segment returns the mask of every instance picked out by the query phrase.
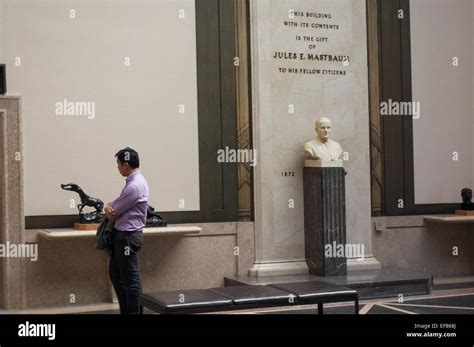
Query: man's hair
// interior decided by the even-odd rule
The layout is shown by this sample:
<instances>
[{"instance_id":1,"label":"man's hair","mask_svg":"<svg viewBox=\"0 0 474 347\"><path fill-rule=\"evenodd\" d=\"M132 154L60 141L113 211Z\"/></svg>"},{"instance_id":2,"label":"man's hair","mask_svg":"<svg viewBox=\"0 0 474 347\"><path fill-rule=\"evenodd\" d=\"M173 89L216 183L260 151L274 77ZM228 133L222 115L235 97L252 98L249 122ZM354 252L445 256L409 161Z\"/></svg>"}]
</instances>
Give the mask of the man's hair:
<instances>
[{"instance_id":1,"label":"man's hair","mask_svg":"<svg viewBox=\"0 0 474 347\"><path fill-rule=\"evenodd\" d=\"M140 165L139 156L137 152L133 149L128 147L118 151L115 155L115 156L121 163L123 165L126 163L128 163L130 167L134 169L139 168Z\"/></svg>"}]
</instances>

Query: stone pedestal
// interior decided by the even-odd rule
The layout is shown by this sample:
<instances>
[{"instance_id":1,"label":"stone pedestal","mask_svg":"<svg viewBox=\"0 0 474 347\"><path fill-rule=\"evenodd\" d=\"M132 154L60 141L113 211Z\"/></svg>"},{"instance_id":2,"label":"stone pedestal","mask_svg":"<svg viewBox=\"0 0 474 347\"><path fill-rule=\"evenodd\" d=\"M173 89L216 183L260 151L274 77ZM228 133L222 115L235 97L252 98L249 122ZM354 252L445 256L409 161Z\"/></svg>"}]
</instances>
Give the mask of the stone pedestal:
<instances>
[{"instance_id":1,"label":"stone pedestal","mask_svg":"<svg viewBox=\"0 0 474 347\"><path fill-rule=\"evenodd\" d=\"M338 245L344 246L346 243L346 220L345 197L345 171L343 167L304 167L304 216L305 238L305 254L306 260L310 273L320 276L339 276L347 274L347 260L344 256L335 256ZM330 249L330 255L325 255L325 248L327 244Z\"/></svg>"}]
</instances>

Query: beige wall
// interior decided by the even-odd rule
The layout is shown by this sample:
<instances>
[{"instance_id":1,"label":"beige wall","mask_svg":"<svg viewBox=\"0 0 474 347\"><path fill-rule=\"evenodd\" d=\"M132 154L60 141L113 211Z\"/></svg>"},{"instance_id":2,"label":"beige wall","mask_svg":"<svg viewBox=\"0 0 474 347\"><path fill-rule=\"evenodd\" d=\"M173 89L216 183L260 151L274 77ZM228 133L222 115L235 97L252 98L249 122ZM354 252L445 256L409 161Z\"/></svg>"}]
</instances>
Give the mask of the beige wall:
<instances>
[{"instance_id":1,"label":"beige wall","mask_svg":"<svg viewBox=\"0 0 474 347\"><path fill-rule=\"evenodd\" d=\"M60 190L60 183L77 182L89 194L108 202L119 194L123 186L123 178L117 173L114 153L126 146L134 147L141 154L142 170L149 182L151 191L150 202L161 211L199 210L199 187L197 109L196 59L194 0L152 0L96 1L76 0L66 1L0 0L4 10L2 30L8 33L0 43L0 48L9 67L8 84L9 90L23 95L25 188L25 215L52 215L76 213L75 207L70 208L70 199L77 199L78 195ZM95 118L91 119L81 115L65 116L56 114L56 103L65 100L95 102ZM14 58L20 56L23 65L14 68ZM179 113L179 104L185 104L184 114ZM70 19L70 9L75 10L76 19ZM124 66L125 56L130 58L130 66ZM185 11L185 19L179 18L181 8ZM180 208L180 199L184 199L184 208Z\"/></svg>"},{"instance_id":2,"label":"beige wall","mask_svg":"<svg viewBox=\"0 0 474 347\"><path fill-rule=\"evenodd\" d=\"M4 38L3 37L3 1L0 1L0 42L3 42ZM5 63L5 61L3 61L3 48L1 43L0 46L0 62Z\"/></svg>"},{"instance_id":3,"label":"beige wall","mask_svg":"<svg viewBox=\"0 0 474 347\"><path fill-rule=\"evenodd\" d=\"M472 135L474 124L472 65L474 61L473 43L474 31L472 25L473 20L474 3L470 0L416 0L410 2L413 100L421 103L421 118L414 121L415 202L419 204L436 203L457 203L461 201L460 192L463 187L474 187L474 144ZM454 68L452 64L453 57L459 57L459 66ZM459 161L452 161L453 152L459 152Z\"/></svg>"}]
</instances>

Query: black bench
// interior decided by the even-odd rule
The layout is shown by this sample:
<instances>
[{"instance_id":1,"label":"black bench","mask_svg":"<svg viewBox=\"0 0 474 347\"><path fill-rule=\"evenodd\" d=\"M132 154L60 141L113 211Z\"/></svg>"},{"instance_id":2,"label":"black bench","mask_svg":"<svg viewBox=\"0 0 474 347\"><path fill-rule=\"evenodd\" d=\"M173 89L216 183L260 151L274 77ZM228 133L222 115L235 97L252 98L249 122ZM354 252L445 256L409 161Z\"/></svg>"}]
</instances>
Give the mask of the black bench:
<instances>
[{"instance_id":1,"label":"black bench","mask_svg":"<svg viewBox=\"0 0 474 347\"><path fill-rule=\"evenodd\" d=\"M356 315L359 311L358 292L347 287L320 282L301 282L299 283L286 283L270 285L248 285L206 289L146 293L141 295L139 301L141 314L144 307L153 311L163 314L194 313L207 313L236 310L265 308L298 305L305 305L318 304L318 313L323 315L323 304L350 301L354 301Z\"/></svg>"}]
</instances>

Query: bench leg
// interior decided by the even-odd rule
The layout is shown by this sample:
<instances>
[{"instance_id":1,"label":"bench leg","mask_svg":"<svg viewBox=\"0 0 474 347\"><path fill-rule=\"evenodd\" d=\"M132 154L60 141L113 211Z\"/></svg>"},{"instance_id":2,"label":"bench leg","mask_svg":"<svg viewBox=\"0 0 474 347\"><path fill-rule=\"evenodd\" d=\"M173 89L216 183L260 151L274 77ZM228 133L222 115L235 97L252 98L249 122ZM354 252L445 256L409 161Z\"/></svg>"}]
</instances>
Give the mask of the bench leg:
<instances>
[{"instance_id":1,"label":"bench leg","mask_svg":"<svg viewBox=\"0 0 474 347\"><path fill-rule=\"evenodd\" d=\"M355 314L358 315L359 313L359 300L357 297L354 302L355 306Z\"/></svg>"},{"instance_id":2,"label":"bench leg","mask_svg":"<svg viewBox=\"0 0 474 347\"><path fill-rule=\"evenodd\" d=\"M144 311L143 305L139 305L139 314L143 315Z\"/></svg>"},{"instance_id":3,"label":"bench leg","mask_svg":"<svg viewBox=\"0 0 474 347\"><path fill-rule=\"evenodd\" d=\"M318 314L321 315L323 314L323 305L324 304L320 303L318 305Z\"/></svg>"}]
</instances>

